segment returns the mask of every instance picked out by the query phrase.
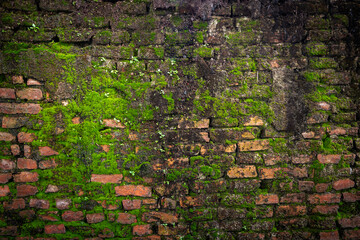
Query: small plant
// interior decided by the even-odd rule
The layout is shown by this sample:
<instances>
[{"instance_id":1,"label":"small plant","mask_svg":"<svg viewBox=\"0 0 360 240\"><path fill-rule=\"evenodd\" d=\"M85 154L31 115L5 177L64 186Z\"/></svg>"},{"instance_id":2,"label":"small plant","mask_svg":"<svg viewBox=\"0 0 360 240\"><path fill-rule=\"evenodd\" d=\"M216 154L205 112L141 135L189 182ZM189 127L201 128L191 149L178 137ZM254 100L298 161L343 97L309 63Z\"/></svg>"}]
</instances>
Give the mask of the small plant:
<instances>
[{"instance_id":1,"label":"small plant","mask_svg":"<svg viewBox=\"0 0 360 240\"><path fill-rule=\"evenodd\" d=\"M33 23L29 28L28 26L28 30L35 31L33 32L38 32L40 30L39 27L38 27Z\"/></svg>"}]
</instances>

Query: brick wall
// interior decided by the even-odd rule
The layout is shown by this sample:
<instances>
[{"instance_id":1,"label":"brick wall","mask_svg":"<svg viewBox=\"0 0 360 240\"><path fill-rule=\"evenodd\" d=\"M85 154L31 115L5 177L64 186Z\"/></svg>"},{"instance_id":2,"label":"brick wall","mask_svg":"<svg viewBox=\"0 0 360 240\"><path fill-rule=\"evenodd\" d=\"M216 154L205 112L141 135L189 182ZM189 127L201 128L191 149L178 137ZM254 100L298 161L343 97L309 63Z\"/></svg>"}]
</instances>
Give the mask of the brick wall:
<instances>
[{"instance_id":1,"label":"brick wall","mask_svg":"<svg viewBox=\"0 0 360 240\"><path fill-rule=\"evenodd\" d=\"M293 1L139 0L135 1L75 0L1 1L0 40L0 235L4 239L299 239L360 239L359 154L360 150L359 121L359 45L360 5L358 1L326 0Z\"/></svg>"}]
</instances>

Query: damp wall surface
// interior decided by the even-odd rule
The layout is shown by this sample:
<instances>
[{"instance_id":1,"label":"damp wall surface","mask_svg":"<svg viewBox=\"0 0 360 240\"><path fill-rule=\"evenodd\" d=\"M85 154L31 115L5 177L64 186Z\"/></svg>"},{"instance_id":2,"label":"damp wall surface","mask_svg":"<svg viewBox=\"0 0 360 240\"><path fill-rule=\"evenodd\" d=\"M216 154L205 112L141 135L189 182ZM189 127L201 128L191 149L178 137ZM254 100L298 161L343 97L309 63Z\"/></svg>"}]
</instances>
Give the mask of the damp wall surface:
<instances>
[{"instance_id":1,"label":"damp wall surface","mask_svg":"<svg viewBox=\"0 0 360 240\"><path fill-rule=\"evenodd\" d=\"M119 1L63 0L26 0L22 1L0 1L0 233L1 239L147 239L360 239L359 98L359 54L360 2L335 0L284 1L148 0Z\"/></svg>"}]
</instances>

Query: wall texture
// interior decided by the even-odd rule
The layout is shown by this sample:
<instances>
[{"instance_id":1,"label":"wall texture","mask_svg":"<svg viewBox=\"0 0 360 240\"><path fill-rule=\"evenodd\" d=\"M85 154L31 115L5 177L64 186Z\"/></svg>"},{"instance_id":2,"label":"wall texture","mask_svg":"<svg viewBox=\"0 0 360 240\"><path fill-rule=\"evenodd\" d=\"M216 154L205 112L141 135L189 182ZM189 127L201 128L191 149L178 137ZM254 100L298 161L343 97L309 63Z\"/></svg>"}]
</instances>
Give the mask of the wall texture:
<instances>
[{"instance_id":1,"label":"wall texture","mask_svg":"<svg viewBox=\"0 0 360 240\"><path fill-rule=\"evenodd\" d=\"M360 239L359 98L360 68L359 54L360 2L336 0L283 1L273 0L224 1L216 0L134 0L130 1L100 0L24 0L20 1L0 1L0 16L0 233L1 239L253 239Z\"/></svg>"}]
</instances>

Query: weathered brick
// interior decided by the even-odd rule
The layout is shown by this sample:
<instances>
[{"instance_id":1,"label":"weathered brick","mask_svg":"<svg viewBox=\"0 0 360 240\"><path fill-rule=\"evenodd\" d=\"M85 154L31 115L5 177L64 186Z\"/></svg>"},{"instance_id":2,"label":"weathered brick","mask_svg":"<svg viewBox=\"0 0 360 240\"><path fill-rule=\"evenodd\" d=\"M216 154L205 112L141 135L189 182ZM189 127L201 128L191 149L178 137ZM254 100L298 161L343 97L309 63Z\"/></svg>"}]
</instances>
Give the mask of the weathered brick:
<instances>
[{"instance_id":1,"label":"weathered brick","mask_svg":"<svg viewBox=\"0 0 360 240\"><path fill-rule=\"evenodd\" d=\"M255 140L253 141L242 141L238 143L238 147L239 151L256 151L267 150L269 147L269 140Z\"/></svg>"},{"instance_id":2,"label":"weathered brick","mask_svg":"<svg viewBox=\"0 0 360 240\"><path fill-rule=\"evenodd\" d=\"M287 173L288 169L280 168L261 168L260 170L259 168L259 173L260 179L268 179L283 178L287 176L288 175Z\"/></svg>"},{"instance_id":3,"label":"weathered brick","mask_svg":"<svg viewBox=\"0 0 360 240\"><path fill-rule=\"evenodd\" d=\"M326 215L331 214L337 214L339 207L338 205L319 205L315 206L312 210L312 213L318 213Z\"/></svg>"},{"instance_id":4,"label":"weathered brick","mask_svg":"<svg viewBox=\"0 0 360 240\"><path fill-rule=\"evenodd\" d=\"M316 192L320 193L322 192L326 192L328 189L330 185L331 184L325 183L318 183L320 184L316 184L315 188Z\"/></svg>"},{"instance_id":5,"label":"weathered brick","mask_svg":"<svg viewBox=\"0 0 360 240\"><path fill-rule=\"evenodd\" d=\"M107 183L121 183L122 178L123 180L123 175L121 174L103 175L96 174L92 174L91 177L91 182Z\"/></svg>"},{"instance_id":6,"label":"weathered brick","mask_svg":"<svg viewBox=\"0 0 360 240\"><path fill-rule=\"evenodd\" d=\"M355 228L360 227L360 216L355 216L351 218L347 218L339 219L338 222L341 226L343 228Z\"/></svg>"},{"instance_id":7,"label":"weathered brick","mask_svg":"<svg viewBox=\"0 0 360 240\"><path fill-rule=\"evenodd\" d=\"M320 163L327 164L337 164L339 163L341 159L341 155L337 154L333 155L326 155L318 154L317 159L318 159Z\"/></svg>"},{"instance_id":8,"label":"weathered brick","mask_svg":"<svg viewBox=\"0 0 360 240\"><path fill-rule=\"evenodd\" d=\"M3 205L6 210L11 210L24 209L25 207L25 200L21 198L17 199L14 199L9 202L4 202Z\"/></svg>"},{"instance_id":9,"label":"weathered brick","mask_svg":"<svg viewBox=\"0 0 360 240\"><path fill-rule=\"evenodd\" d=\"M283 206L279 206L276 211L277 216L285 217L298 216L302 215L306 215L307 211L306 206L292 205L281 205Z\"/></svg>"},{"instance_id":10,"label":"weathered brick","mask_svg":"<svg viewBox=\"0 0 360 240\"><path fill-rule=\"evenodd\" d=\"M183 158L168 158L165 163L168 168L184 168L189 166L189 159L187 158L181 157Z\"/></svg>"},{"instance_id":11,"label":"weathered brick","mask_svg":"<svg viewBox=\"0 0 360 240\"><path fill-rule=\"evenodd\" d=\"M290 193L288 194L287 194L282 197L281 196L280 202L283 203L301 203L305 201L305 193Z\"/></svg>"},{"instance_id":12,"label":"weathered brick","mask_svg":"<svg viewBox=\"0 0 360 240\"><path fill-rule=\"evenodd\" d=\"M20 155L21 151L19 146L20 145L14 144L10 146L12 154L12 155L16 156Z\"/></svg>"},{"instance_id":13,"label":"weathered brick","mask_svg":"<svg viewBox=\"0 0 360 240\"><path fill-rule=\"evenodd\" d=\"M148 225L137 225L133 227L133 232L132 230L133 235L143 236L152 234L153 232L151 228L151 225L147 224Z\"/></svg>"},{"instance_id":14,"label":"weathered brick","mask_svg":"<svg viewBox=\"0 0 360 240\"><path fill-rule=\"evenodd\" d=\"M260 117L256 116L252 116L248 118L244 121L244 126L263 126L264 124L264 122Z\"/></svg>"},{"instance_id":15,"label":"weathered brick","mask_svg":"<svg viewBox=\"0 0 360 240\"><path fill-rule=\"evenodd\" d=\"M9 181L12 177L12 174L10 173L0 173L0 183L3 184L9 182Z\"/></svg>"},{"instance_id":16,"label":"weathered brick","mask_svg":"<svg viewBox=\"0 0 360 240\"><path fill-rule=\"evenodd\" d=\"M267 194L265 195L258 195L255 201L255 202L257 205L270 204L277 204L279 203L279 199L278 195L274 194Z\"/></svg>"},{"instance_id":17,"label":"weathered brick","mask_svg":"<svg viewBox=\"0 0 360 240\"><path fill-rule=\"evenodd\" d=\"M292 157L292 163L297 164L303 164L310 163L312 161L312 157L307 155L300 155L298 156Z\"/></svg>"},{"instance_id":18,"label":"weathered brick","mask_svg":"<svg viewBox=\"0 0 360 240\"><path fill-rule=\"evenodd\" d=\"M204 203L204 201L202 197L198 196L194 197L190 196L185 196L180 199L180 206L184 208L185 207L195 207L202 206Z\"/></svg>"},{"instance_id":19,"label":"weathered brick","mask_svg":"<svg viewBox=\"0 0 360 240\"><path fill-rule=\"evenodd\" d=\"M13 99L17 98L15 96L15 91L14 89L6 88L0 88L0 98L9 99Z\"/></svg>"},{"instance_id":20,"label":"weathered brick","mask_svg":"<svg viewBox=\"0 0 360 240\"><path fill-rule=\"evenodd\" d=\"M26 158L30 158L31 156L31 147L28 145L24 145L24 157Z\"/></svg>"},{"instance_id":21,"label":"weathered brick","mask_svg":"<svg viewBox=\"0 0 360 240\"><path fill-rule=\"evenodd\" d=\"M360 239L360 230L345 230L344 233L344 240L356 240Z\"/></svg>"},{"instance_id":22,"label":"weathered brick","mask_svg":"<svg viewBox=\"0 0 360 240\"><path fill-rule=\"evenodd\" d=\"M59 188L55 185L49 184L46 189L45 192L46 193L54 193L59 191Z\"/></svg>"},{"instance_id":23,"label":"weathered brick","mask_svg":"<svg viewBox=\"0 0 360 240\"><path fill-rule=\"evenodd\" d=\"M50 204L48 200L38 199L30 199L30 201L29 206L34 208L43 209L48 209L50 206Z\"/></svg>"},{"instance_id":24,"label":"weathered brick","mask_svg":"<svg viewBox=\"0 0 360 240\"><path fill-rule=\"evenodd\" d=\"M142 217L142 221L150 223L160 221L166 223L170 223L172 224L178 222L178 217L174 215L162 212L145 212Z\"/></svg>"},{"instance_id":25,"label":"weathered brick","mask_svg":"<svg viewBox=\"0 0 360 240\"><path fill-rule=\"evenodd\" d=\"M335 231L331 232L320 232L320 240L339 240L340 238L339 239L339 235L338 231Z\"/></svg>"},{"instance_id":26,"label":"weathered brick","mask_svg":"<svg viewBox=\"0 0 360 240\"><path fill-rule=\"evenodd\" d=\"M253 165L247 165L249 166L239 167L233 167L228 170L227 174L229 178L247 178L256 177L257 175L256 167Z\"/></svg>"},{"instance_id":27,"label":"weathered brick","mask_svg":"<svg viewBox=\"0 0 360 240\"><path fill-rule=\"evenodd\" d=\"M18 185L17 188L17 196L20 197L30 196L35 195L38 191L37 187L31 185L21 184L23 185Z\"/></svg>"},{"instance_id":28,"label":"weathered brick","mask_svg":"<svg viewBox=\"0 0 360 240\"><path fill-rule=\"evenodd\" d=\"M34 219L36 215L34 210L23 210L19 212L19 216L23 218L28 220L32 220Z\"/></svg>"},{"instance_id":29,"label":"weathered brick","mask_svg":"<svg viewBox=\"0 0 360 240\"><path fill-rule=\"evenodd\" d=\"M105 220L105 217L103 213L95 213L91 214L88 214L86 215L86 219L88 223L97 223L101 222Z\"/></svg>"},{"instance_id":30,"label":"weathered brick","mask_svg":"<svg viewBox=\"0 0 360 240\"><path fill-rule=\"evenodd\" d=\"M47 146L43 146L45 147L39 147L39 151L41 156L50 156L56 155L60 154L49 147Z\"/></svg>"},{"instance_id":31,"label":"weathered brick","mask_svg":"<svg viewBox=\"0 0 360 240\"><path fill-rule=\"evenodd\" d=\"M209 128L210 119L202 119L197 121L193 121L185 119L181 119L178 124L178 128L183 129L189 129L193 128L202 129Z\"/></svg>"},{"instance_id":32,"label":"weathered brick","mask_svg":"<svg viewBox=\"0 0 360 240\"><path fill-rule=\"evenodd\" d=\"M3 117L2 122L2 128L19 128L24 126L28 121L28 117Z\"/></svg>"},{"instance_id":33,"label":"weathered brick","mask_svg":"<svg viewBox=\"0 0 360 240\"><path fill-rule=\"evenodd\" d=\"M161 236L157 235L148 235L150 236L142 237L133 237L133 240L161 240Z\"/></svg>"},{"instance_id":34,"label":"weathered brick","mask_svg":"<svg viewBox=\"0 0 360 240\"><path fill-rule=\"evenodd\" d=\"M38 181L38 177L39 177L37 172L22 172L18 174L15 174L14 177L14 181L17 182L34 182Z\"/></svg>"},{"instance_id":35,"label":"weathered brick","mask_svg":"<svg viewBox=\"0 0 360 240\"><path fill-rule=\"evenodd\" d=\"M169 198L162 198L161 201L161 206L165 209L175 209L177 205L177 204L176 200Z\"/></svg>"},{"instance_id":36,"label":"weathered brick","mask_svg":"<svg viewBox=\"0 0 360 240\"><path fill-rule=\"evenodd\" d=\"M113 119L104 119L103 122L106 127L115 128L121 128L119 129L125 128L125 124L124 126L120 121Z\"/></svg>"},{"instance_id":37,"label":"weathered brick","mask_svg":"<svg viewBox=\"0 0 360 240\"><path fill-rule=\"evenodd\" d=\"M22 158L18 158L17 161L17 167L20 169L29 169L27 170L33 169L37 169L37 162L35 160Z\"/></svg>"},{"instance_id":38,"label":"weathered brick","mask_svg":"<svg viewBox=\"0 0 360 240\"><path fill-rule=\"evenodd\" d=\"M340 192L339 194L329 193L325 193L327 194L313 194L308 196L308 200L310 204L317 204L334 203L339 203L340 201L341 196Z\"/></svg>"},{"instance_id":39,"label":"weathered brick","mask_svg":"<svg viewBox=\"0 0 360 240\"><path fill-rule=\"evenodd\" d=\"M344 192L343 194L343 198L344 202L353 202L360 201L360 192L353 193L349 192Z\"/></svg>"},{"instance_id":40,"label":"weathered brick","mask_svg":"<svg viewBox=\"0 0 360 240\"><path fill-rule=\"evenodd\" d=\"M33 142L35 138L35 134L31 133L20 132L17 136L19 143L29 143Z\"/></svg>"},{"instance_id":41,"label":"weathered brick","mask_svg":"<svg viewBox=\"0 0 360 240\"><path fill-rule=\"evenodd\" d=\"M27 81L27 85L30 86L39 86L44 85L42 83L36 80L32 79L28 79Z\"/></svg>"},{"instance_id":42,"label":"weathered brick","mask_svg":"<svg viewBox=\"0 0 360 240\"><path fill-rule=\"evenodd\" d=\"M0 197L4 197L8 195L10 192L9 186L5 185L4 186L0 186Z\"/></svg>"},{"instance_id":43,"label":"weathered brick","mask_svg":"<svg viewBox=\"0 0 360 240\"><path fill-rule=\"evenodd\" d=\"M124 210L128 211L130 210L139 209L141 208L142 200L137 199L131 200L125 199L127 200L122 200L122 203Z\"/></svg>"},{"instance_id":44,"label":"weathered brick","mask_svg":"<svg viewBox=\"0 0 360 240\"><path fill-rule=\"evenodd\" d=\"M314 186L315 185L313 181L299 181L299 190L302 191L307 191L309 192L313 190Z\"/></svg>"},{"instance_id":45,"label":"weathered brick","mask_svg":"<svg viewBox=\"0 0 360 240\"><path fill-rule=\"evenodd\" d=\"M3 236L17 236L18 234L18 227L16 226L7 226L5 227L1 227L0 230L0 235ZM9 238L2 238L6 240Z\"/></svg>"},{"instance_id":46,"label":"weathered brick","mask_svg":"<svg viewBox=\"0 0 360 240\"><path fill-rule=\"evenodd\" d=\"M125 185L121 186L116 186L115 188L116 196L134 196L147 197L151 197L151 187L147 187L142 185Z\"/></svg>"},{"instance_id":47,"label":"weathered brick","mask_svg":"<svg viewBox=\"0 0 360 240\"><path fill-rule=\"evenodd\" d=\"M43 99L43 95L41 90L36 88L25 88L27 89L17 90L16 92L16 96L21 99L32 100L41 100Z\"/></svg>"},{"instance_id":48,"label":"weathered brick","mask_svg":"<svg viewBox=\"0 0 360 240\"><path fill-rule=\"evenodd\" d=\"M62 215L63 222L64 221L68 222L75 221L80 221L84 220L84 216L82 211L65 211Z\"/></svg>"},{"instance_id":49,"label":"weathered brick","mask_svg":"<svg viewBox=\"0 0 360 240\"><path fill-rule=\"evenodd\" d=\"M56 207L57 209L62 210L69 209L71 204L71 199L56 199Z\"/></svg>"},{"instance_id":50,"label":"weathered brick","mask_svg":"<svg viewBox=\"0 0 360 240\"><path fill-rule=\"evenodd\" d=\"M336 190L340 190L352 188L355 186L355 182L350 179L340 179L342 180L338 180L333 183L333 188Z\"/></svg>"},{"instance_id":51,"label":"weathered brick","mask_svg":"<svg viewBox=\"0 0 360 240\"><path fill-rule=\"evenodd\" d=\"M24 80L22 76L12 76L12 80L13 84L23 84L24 82Z\"/></svg>"},{"instance_id":52,"label":"weathered brick","mask_svg":"<svg viewBox=\"0 0 360 240\"><path fill-rule=\"evenodd\" d=\"M57 165L55 159L52 158L52 159L40 161L39 164L39 168L42 169L46 169L55 168Z\"/></svg>"},{"instance_id":53,"label":"weathered brick","mask_svg":"<svg viewBox=\"0 0 360 240\"><path fill-rule=\"evenodd\" d=\"M15 162L12 161L7 159L1 159L0 162L0 169L3 170L11 170L15 169Z\"/></svg>"},{"instance_id":54,"label":"weathered brick","mask_svg":"<svg viewBox=\"0 0 360 240\"><path fill-rule=\"evenodd\" d=\"M9 133L4 132L0 132L0 141L13 141L15 140L15 136Z\"/></svg>"},{"instance_id":55,"label":"weathered brick","mask_svg":"<svg viewBox=\"0 0 360 240\"><path fill-rule=\"evenodd\" d=\"M9 114L37 114L39 113L41 109L40 104L28 103L0 103L0 113Z\"/></svg>"},{"instance_id":56,"label":"weathered brick","mask_svg":"<svg viewBox=\"0 0 360 240\"><path fill-rule=\"evenodd\" d=\"M136 223L137 221L136 216L128 213L119 213L118 215L117 222L123 224L129 224Z\"/></svg>"},{"instance_id":57,"label":"weathered brick","mask_svg":"<svg viewBox=\"0 0 360 240\"><path fill-rule=\"evenodd\" d=\"M64 224L60 224L58 225L46 225L44 229L46 235L47 234L62 234L66 233L65 225Z\"/></svg>"}]
</instances>

